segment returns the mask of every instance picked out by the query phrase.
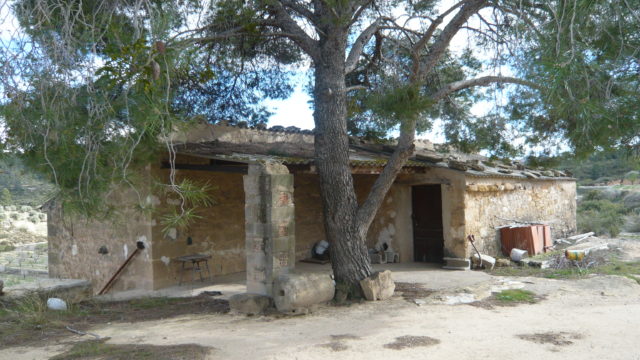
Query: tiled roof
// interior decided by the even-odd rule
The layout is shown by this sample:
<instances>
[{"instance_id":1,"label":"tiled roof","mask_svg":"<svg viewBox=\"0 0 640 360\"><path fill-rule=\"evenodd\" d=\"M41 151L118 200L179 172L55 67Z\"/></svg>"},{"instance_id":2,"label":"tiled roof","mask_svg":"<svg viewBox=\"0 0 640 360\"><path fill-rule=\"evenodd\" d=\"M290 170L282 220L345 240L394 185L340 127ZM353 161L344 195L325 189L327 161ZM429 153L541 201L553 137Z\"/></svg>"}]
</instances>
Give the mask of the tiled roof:
<instances>
[{"instance_id":1,"label":"tiled roof","mask_svg":"<svg viewBox=\"0 0 640 360\"><path fill-rule=\"evenodd\" d=\"M183 141L176 140L176 150L180 153L222 160L248 163L269 160L279 161L287 165L312 165L314 161L313 132L308 130L301 130L295 127L249 128L240 126L218 125L206 125L206 128L200 128L195 138L192 134L183 137ZM455 171L464 172L466 176L475 177L508 178L539 180L574 180L571 175L561 171L527 167L518 162L497 162L477 154L468 154L459 152L445 145L435 145L427 141L417 140L414 154L403 167L408 168L447 168ZM350 138L350 162L353 167L383 168L396 146L391 143L371 143L358 138Z\"/></svg>"}]
</instances>

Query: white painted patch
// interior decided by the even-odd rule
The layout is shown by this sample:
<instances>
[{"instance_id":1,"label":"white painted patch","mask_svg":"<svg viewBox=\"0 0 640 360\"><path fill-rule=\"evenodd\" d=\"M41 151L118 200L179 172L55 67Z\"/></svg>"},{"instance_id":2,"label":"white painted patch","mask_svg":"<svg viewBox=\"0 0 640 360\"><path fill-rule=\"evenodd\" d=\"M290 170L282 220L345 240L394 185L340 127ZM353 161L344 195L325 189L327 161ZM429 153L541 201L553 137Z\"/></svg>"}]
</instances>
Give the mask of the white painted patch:
<instances>
[{"instance_id":1,"label":"white painted patch","mask_svg":"<svg viewBox=\"0 0 640 360\"><path fill-rule=\"evenodd\" d=\"M157 223L155 219L152 219L151 222L151 226L156 226L157 224Z\"/></svg>"},{"instance_id":2,"label":"white painted patch","mask_svg":"<svg viewBox=\"0 0 640 360\"><path fill-rule=\"evenodd\" d=\"M155 206L160 205L161 202L159 198L153 195L150 195L146 197L146 201L148 205L149 204Z\"/></svg>"},{"instance_id":3,"label":"white painted patch","mask_svg":"<svg viewBox=\"0 0 640 360\"><path fill-rule=\"evenodd\" d=\"M393 236L395 233L395 228L393 224L389 224L388 226L382 229L378 235L378 239L376 245L375 244L376 249L383 249L383 244L385 243L389 246L388 250L390 251L394 251L393 248Z\"/></svg>"},{"instance_id":4,"label":"white painted patch","mask_svg":"<svg viewBox=\"0 0 640 360\"><path fill-rule=\"evenodd\" d=\"M125 259L126 258L128 257L128 248L127 244L124 244L123 249Z\"/></svg>"},{"instance_id":5,"label":"white painted patch","mask_svg":"<svg viewBox=\"0 0 640 360\"><path fill-rule=\"evenodd\" d=\"M166 257L167 256L162 256L160 260L167 266L168 266L170 262L170 258Z\"/></svg>"},{"instance_id":6,"label":"white painted patch","mask_svg":"<svg viewBox=\"0 0 640 360\"><path fill-rule=\"evenodd\" d=\"M149 245L147 241L147 237L144 235L142 235L137 238L138 243L139 242L142 242L144 244L145 248L145 250L148 246Z\"/></svg>"},{"instance_id":7,"label":"white painted patch","mask_svg":"<svg viewBox=\"0 0 640 360\"><path fill-rule=\"evenodd\" d=\"M392 197L388 197L386 202L389 204L391 204L393 200L393 198Z\"/></svg>"},{"instance_id":8,"label":"white painted patch","mask_svg":"<svg viewBox=\"0 0 640 360\"><path fill-rule=\"evenodd\" d=\"M389 217L391 218L395 218L397 214L396 211L390 211L389 213Z\"/></svg>"},{"instance_id":9,"label":"white painted patch","mask_svg":"<svg viewBox=\"0 0 640 360\"><path fill-rule=\"evenodd\" d=\"M176 240L177 238L177 229L175 228L170 228L167 232L165 236L171 240Z\"/></svg>"},{"instance_id":10,"label":"white painted patch","mask_svg":"<svg viewBox=\"0 0 640 360\"><path fill-rule=\"evenodd\" d=\"M95 271L96 276L100 276L100 271L98 270Z\"/></svg>"},{"instance_id":11,"label":"white painted patch","mask_svg":"<svg viewBox=\"0 0 640 360\"><path fill-rule=\"evenodd\" d=\"M72 255L75 256L78 254L78 248L76 244L73 244L71 249L72 251Z\"/></svg>"}]
</instances>

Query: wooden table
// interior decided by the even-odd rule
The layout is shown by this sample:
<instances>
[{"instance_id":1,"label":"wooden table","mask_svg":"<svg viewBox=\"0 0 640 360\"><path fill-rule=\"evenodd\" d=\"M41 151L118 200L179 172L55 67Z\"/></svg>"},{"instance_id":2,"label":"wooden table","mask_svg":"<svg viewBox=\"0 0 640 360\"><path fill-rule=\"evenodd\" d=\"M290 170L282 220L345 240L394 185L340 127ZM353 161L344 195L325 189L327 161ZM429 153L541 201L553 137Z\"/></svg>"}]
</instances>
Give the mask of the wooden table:
<instances>
[{"instance_id":1,"label":"wooden table","mask_svg":"<svg viewBox=\"0 0 640 360\"><path fill-rule=\"evenodd\" d=\"M180 273L179 278L179 285L183 284L182 283L184 272L190 270L192 271L192 282L195 281L195 275L197 271L200 277L200 281L204 281L203 274L202 276L203 266L206 268L209 280L211 280L211 274L210 269L208 264L208 260L211 259L211 255L196 254L188 255L175 258L175 260L181 263ZM192 267L186 267L190 263Z\"/></svg>"}]
</instances>

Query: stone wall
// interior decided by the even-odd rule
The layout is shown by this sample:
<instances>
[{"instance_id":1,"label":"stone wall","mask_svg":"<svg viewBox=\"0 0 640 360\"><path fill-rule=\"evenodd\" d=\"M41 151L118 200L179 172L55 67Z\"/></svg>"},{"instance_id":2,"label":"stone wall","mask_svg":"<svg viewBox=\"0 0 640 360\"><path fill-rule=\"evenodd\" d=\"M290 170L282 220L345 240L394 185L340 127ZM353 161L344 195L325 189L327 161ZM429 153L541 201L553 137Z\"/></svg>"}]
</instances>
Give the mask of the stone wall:
<instances>
[{"instance_id":1,"label":"stone wall","mask_svg":"<svg viewBox=\"0 0 640 360\"><path fill-rule=\"evenodd\" d=\"M500 254L500 237L497 227L513 223L517 221L538 222L550 225L553 238L563 237L576 231L576 182L571 180L547 181L539 180L535 181L491 178L468 178L465 199L466 234L475 234L479 251L494 256ZM467 252L466 256L470 256L471 247Z\"/></svg>"},{"instance_id":2,"label":"stone wall","mask_svg":"<svg viewBox=\"0 0 640 360\"><path fill-rule=\"evenodd\" d=\"M411 231L407 231L407 227L411 227L410 214L410 209L407 213L406 203L410 205L410 187L399 185L393 185L383 202L367 234L367 247L372 248L380 245L385 241L393 250L401 252L401 261L411 261L412 257L402 255L408 253L405 243L412 243ZM294 178L296 231L296 259L300 260L311 256L311 250L314 244L325 239L325 234L322 216L322 200L320 196L319 179L317 175L309 174L295 174ZM354 174L354 185L359 202L363 202L378 175L372 175Z\"/></svg>"},{"instance_id":3,"label":"stone wall","mask_svg":"<svg viewBox=\"0 0 640 360\"><path fill-rule=\"evenodd\" d=\"M154 245L152 254L154 285L155 289L177 284L179 279L179 263L174 260L176 257L193 254L203 254L212 256L209 263L213 276L235 273L245 271L245 236L243 175L238 173L229 173L189 170L176 170L176 183L186 178L200 184L209 183L213 188L210 194L215 203L210 207L198 209L197 214L202 217L194 221L187 229L172 229L163 233L162 214L170 210L178 200L175 195L161 196L154 199L156 210L152 228L152 233ZM208 159L184 156L179 156L175 162L182 164L208 164ZM168 184L170 170L156 168L152 171L158 181ZM191 273L185 273L185 281L191 281Z\"/></svg>"},{"instance_id":4,"label":"stone wall","mask_svg":"<svg viewBox=\"0 0 640 360\"><path fill-rule=\"evenodd\" d=\"M293 194L294 177L289 172L286 166L273 162L267 162L249 165L248 174L244 176L245 204L245 228L246 238L245 242L247 270L247 292L265 295L274 296L272 289L274 281L278 276L288 274L295 265L295 210Z\"/></svg>"},{"instance_id":5,"label":"stone wall","mask_svg":"<svg viewBox=\"0 0 640 360\"><path fill-rule=\"evenodd\" d=\"M151 218L147 215L141 214L135 207L138 195L131 190L113 191L109 202L118 205L119 212L102 221L84 219L77 216L64 215L60 206L53 206L48 210L49 277L83 279L90 280L96 293L101 289L135 249L138 241L144 242L145 247L128 266L110 291L119 291L131 289L153 289L152 265Z\"/></svg>"}]
</instances>

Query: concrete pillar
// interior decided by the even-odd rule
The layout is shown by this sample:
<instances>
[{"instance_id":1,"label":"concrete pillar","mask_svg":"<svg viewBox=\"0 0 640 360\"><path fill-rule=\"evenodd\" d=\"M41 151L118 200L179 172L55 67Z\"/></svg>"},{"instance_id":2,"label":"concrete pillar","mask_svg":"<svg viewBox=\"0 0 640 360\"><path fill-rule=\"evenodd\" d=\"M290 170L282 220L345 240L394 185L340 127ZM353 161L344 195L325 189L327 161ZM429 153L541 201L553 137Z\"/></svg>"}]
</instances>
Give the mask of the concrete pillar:
<instances>
[{"instance_id":1,"label":"concrete pillar","mask_svg":"<svg viewBox=\"0 0 640 360\"><path fill-rule=\"evenodd\" d=\"M248 174L244 176L245 206L246 257L247 265L247 292L272 296L273 280L282 274L286 274L294 267L295 259L295 221L293 195L293 176L283 164L272 162L251 164L248 170Z\"/></svg>"}]
</instances>

